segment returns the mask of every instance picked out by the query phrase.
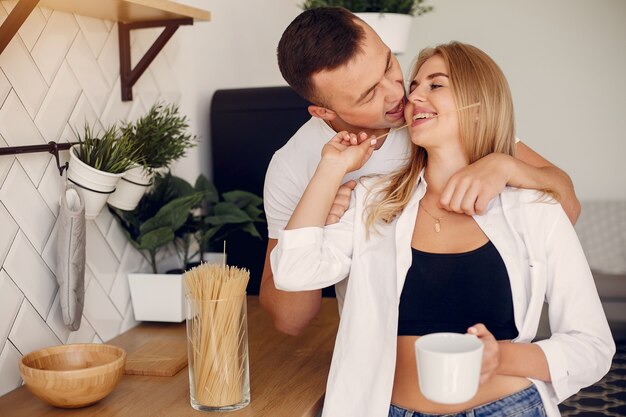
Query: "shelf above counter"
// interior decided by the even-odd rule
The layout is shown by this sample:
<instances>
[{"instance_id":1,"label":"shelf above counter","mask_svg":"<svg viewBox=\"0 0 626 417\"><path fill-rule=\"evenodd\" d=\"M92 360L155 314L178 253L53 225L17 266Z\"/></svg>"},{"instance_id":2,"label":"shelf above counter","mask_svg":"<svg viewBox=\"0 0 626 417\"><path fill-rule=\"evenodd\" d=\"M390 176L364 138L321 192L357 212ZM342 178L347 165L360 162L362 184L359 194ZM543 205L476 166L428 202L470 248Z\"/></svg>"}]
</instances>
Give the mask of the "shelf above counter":
<instances>
[{"instance_id":1,"label":"shelf above counter","mask_svg":"<svg viewBox=\"0 0 626 417\"><path fill-rule=\"evenodd\" d=\"M196 21L209 21L211 17L211 12L167 0L19 0L0 26L0 54L2 53L34 8L38 6L54 10L90 17L118 22L120 61L121 89L122 101L132 100L132 87L145 70L171 37L181 25L191 25ZM130 30L146 28L164 27L162 33L134 68L130 67Z\"/></svg>"},{"instance_id":2,"label":"shelf above counter","mask_svg":"<svg viewBox=\"0 0 626 417\"><path fill-rule=\"evenodd\" d=\"M55 10L96 18L126 23L148 21L182 19L189 18L200 21L209 21L211 17L211 12L167 0L99 0L95 1L75 0L40 0L38 6Z\"/></svg>"}]
</instances>

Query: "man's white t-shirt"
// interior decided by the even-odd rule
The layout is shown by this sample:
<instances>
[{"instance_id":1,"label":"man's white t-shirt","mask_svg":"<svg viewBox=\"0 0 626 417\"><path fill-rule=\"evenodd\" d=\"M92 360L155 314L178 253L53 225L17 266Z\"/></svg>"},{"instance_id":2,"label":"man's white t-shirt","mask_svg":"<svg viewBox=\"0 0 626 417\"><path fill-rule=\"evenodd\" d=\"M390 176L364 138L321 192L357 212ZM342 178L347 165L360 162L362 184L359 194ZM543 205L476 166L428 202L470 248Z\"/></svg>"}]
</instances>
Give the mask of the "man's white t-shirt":
<instances>
[{"instance_id":1,"label":"man's white t-shirt","mask_svg":"<svg viewBox=\"0 0 626 417\"><path fill-rule=\"evenodd\" d=\"M264 205L268 226L268 236L272 239L278 239L278 231L285 228L294 210L317 167L321 158L321 149L336 133L321 119L313 117L302 126L280 150L276 151L270 163L266 174L264 188ZM372 156L362 168L345 176L342 183L368 175L388 173L402 167L410 155L410 140L406 129L390 132L380 149L374 151ZM347 279L335 285L340 310L343 303Z\"/></svg>"}]
</instances>

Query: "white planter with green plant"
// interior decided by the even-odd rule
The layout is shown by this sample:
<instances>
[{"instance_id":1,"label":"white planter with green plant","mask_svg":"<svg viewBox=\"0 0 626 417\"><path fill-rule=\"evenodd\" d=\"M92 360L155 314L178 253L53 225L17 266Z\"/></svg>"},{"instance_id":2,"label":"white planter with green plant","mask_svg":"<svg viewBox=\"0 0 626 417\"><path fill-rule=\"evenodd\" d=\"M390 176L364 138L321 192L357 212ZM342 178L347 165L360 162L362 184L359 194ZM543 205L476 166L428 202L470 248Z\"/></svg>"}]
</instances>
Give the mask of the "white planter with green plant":
<instances>
[{"instance_id":1,"label":"white planter with green plant","mask_svg":"<svg viewBox=\"0 0 626 417\"><path fill-rule=\"evenodd\" d=\"M423 6L424 0L310 0L306 0L301 7L306 10L318 7L343 7L351 11L368 24L375 31L394 54L400 54L405 52L408 44L413 17L422 15L433 10L433 6Z\"/></svg>"},{"instance_id":2,"label":"white planter with green plant","mask_svg":"<svg viewBox=\"0 0 626 417\"><path fill-rule=\"evenodd\" d=\"M184 156L187 149L195 146L195 137L186 132L189 126L186 117L179 115L178 107L174 105L165 105L161 103L154 104L146 115L138 119L133 123L127 123L120 128L123 136L140 149L136 159L137 165L125 173L116 190L108 199L108 204L119 209L129 211L134 210L147 189L151 185L155 170L167 167L173 162Z\"/></svg>"},{"instance_id":3,"label":"white planter with green plant","mask_svg":"<svg viewBox=\"0 0 626 417\"><path fill-rule=\"evenodd\" d=\"M85 218L90 219L97 217L108 198L115 190L120 178L132 163L132 159L137 151L136 147L132 146L128 141L118 137L118 129L113 125L98 137L86 124L83 136L77 135L78 143L70 148L70 161L67 175L68 180L76 185L81 198L85 201Z\"/></svg>"},{"instance_id":4,"label":"white planter with green plant","mask_svg":"<svg viewBox=\"0 0 626 417\"><path fill-rule=\"evenodd\" d=\"M132 211L112 210L113 215L119 222L133 246L138 249L148 261L152 269L152 274L128 274L132 303L136 319L144 321L182 321L183 317L179 315L183 307L182 274L195 258L202 258L205 254L203 249L222 241L225 236L236 231L243 231L261 237L253 224L263 221L260 206L262 201L260 197L244 191L233 191L222 194L222 200L212 183L201 175L193 186L181 178L168 174L155 176L155 186L142 197L137 208ZM159 251L172 244L180 258L180 268L173 274L159 274L157 263ZM225 254L216 253L209 256L217 262L225 262ZM205 257L202 261L209 262Z\"/></svg>"},{"instance_id":5,"label":"white planter with green plant","mask_svg":"<svg viewBox=\"0 0 626 417\"><path fill-rule=\"evenodd\" d=\"M192 207L202 201L199 194L184 198L177 198L166 203L151 217L141 219L141 211L149 209L149 204L139 204L138 209L132 212L115 212L117 220L130 220L130 223L122 223L131 243L147 258L153 273L128 273L128 279L132 305L136 321L156 321L181 322L184 318L183 273L168 274L164 273L159 274L157 268L157 255L160 250L174 241L176 232L183 226Z\"/></svg>"}]
</instances>

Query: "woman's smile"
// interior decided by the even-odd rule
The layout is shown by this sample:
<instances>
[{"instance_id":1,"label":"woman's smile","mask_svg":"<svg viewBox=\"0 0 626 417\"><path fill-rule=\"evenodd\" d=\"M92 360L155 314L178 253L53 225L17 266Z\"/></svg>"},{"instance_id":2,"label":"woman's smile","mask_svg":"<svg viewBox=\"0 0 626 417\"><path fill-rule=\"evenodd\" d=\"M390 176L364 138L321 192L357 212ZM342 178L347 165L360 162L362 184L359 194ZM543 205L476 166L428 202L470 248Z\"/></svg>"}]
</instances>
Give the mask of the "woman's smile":
<instances>
[{"instance_id":1,"label":"woman's smile","mask_svg":"<svg viewBox=\"0 0 626 417\"><path fill-rule=\"evenodd\" d=\"M437 117L437 113L429 109L417 107L413 109L413 115L411 118L411 128L422 124L427 123L433 120Z\"/></svg>"}]
</instances>

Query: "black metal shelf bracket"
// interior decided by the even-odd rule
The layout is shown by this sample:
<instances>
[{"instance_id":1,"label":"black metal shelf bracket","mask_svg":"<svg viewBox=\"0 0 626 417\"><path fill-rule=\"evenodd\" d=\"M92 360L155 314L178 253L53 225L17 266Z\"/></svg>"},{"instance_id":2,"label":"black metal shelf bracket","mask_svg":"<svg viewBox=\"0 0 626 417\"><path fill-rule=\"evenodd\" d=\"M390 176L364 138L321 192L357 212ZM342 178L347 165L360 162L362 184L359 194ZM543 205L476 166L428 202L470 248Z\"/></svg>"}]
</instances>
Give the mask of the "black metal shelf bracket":
<instances>
[{"instance_id":1,"label":"black metal shelf bracket","mask_svg":"<svg viewBox=\"0 0 626 417\"><path fill-rule=\"evenodd\" d=\"M121 91L122 101L132 101L132 87L181 25L193 25L195 19L188 17L158 20L130 22L126 23L118 21ZM39 0L19 0L11 12L0 26L0 54L3 51L35 7L39 4ZM152 28L155 27L165 27L162 32L134 68L131 68L130 30Z\"/></svg>"},{"instance_id":2,"label":"black metal shelf bracket","mask_svg":"<svg viewBox=\"0 0 626 417\"><path fill-rule=\"evenodd\" d=\"M193 25L193 18L182 18L178 19L136 22L128 23L118 22L119 49L121 92L121 97L122 101L132 101L132 87L144 72L181 25ZM131 69L131 60L130 31L136 29L152 28L155 27L164 27L164 29L135 67Z\"/></svg>"},{"instance_id":3,"label":"black metal shelf bracket","mask_svg":"<svg viewBox=\"0 0 626 417\"><path fill-rule=\"evenodd\" d=\"M0 156L9 155L14 155L28 153L47 152L54 155L59 173L62 177L64 171L69 168L69 162L67 162L63 165L60 164L59 151L71 149L70 148L79 142L69 143L57 143L51 140L48 144L10 147L0 147Z\"/></svg>"}]
</instances>

